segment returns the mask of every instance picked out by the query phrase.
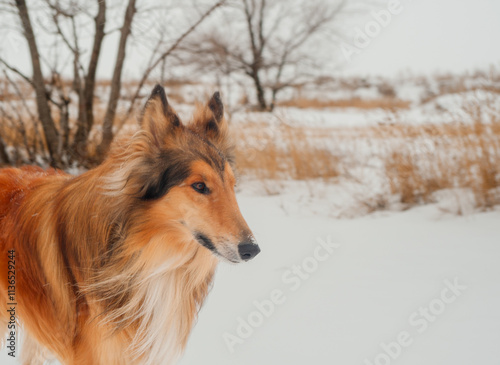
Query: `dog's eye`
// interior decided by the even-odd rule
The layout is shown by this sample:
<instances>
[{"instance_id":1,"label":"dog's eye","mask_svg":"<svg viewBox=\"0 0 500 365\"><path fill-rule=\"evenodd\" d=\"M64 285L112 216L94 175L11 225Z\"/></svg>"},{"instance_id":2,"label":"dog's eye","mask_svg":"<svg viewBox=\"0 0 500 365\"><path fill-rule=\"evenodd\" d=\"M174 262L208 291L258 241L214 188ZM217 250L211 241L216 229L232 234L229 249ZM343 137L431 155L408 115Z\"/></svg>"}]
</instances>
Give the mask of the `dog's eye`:
<instances>
[{"instance_id":1,"label":"dog's eye","mask_svg":"<svg viewBox=\"0 0 500 365\"><path fill-rule=\"evenodd\" d=\"M209 193L209 189L206 187L205 183L201 182L196 182L191 185L194 190L201 194L207 194Z\"/></svg>"}]
</instances>

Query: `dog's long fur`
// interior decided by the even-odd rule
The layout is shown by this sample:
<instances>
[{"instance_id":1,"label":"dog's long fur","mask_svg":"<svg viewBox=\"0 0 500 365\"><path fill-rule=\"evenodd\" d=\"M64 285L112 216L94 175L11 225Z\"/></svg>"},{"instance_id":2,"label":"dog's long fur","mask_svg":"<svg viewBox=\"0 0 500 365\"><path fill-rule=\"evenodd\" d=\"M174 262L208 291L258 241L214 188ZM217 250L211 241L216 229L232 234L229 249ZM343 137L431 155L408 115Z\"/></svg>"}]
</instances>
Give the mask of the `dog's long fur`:
<instances>
[{"instance_id":1,"label":"dog's long fur","mask_svg":"<svg viewBox=\"0 0 500 365\"><path fill-rule=\"evenodd\" d=\"M44 359L53 356L64 364L171 364L182 353L198 311L208 293L219 257L235 263L240 261L237 245L242 242L253 242L253 236L239 211L234 194L234 178L231 166L232 156L222 104L217 92L206 105L199 107L190 123L185 126L167 101L163 88L156 86L145 107L140 130L129 141L120 143L102 165L77 177L55 170L45 171L38 167L8 168L0 170L0 310L1 329L6 329L8 250L15 250L17 315L25 337L23 360L25 364L43 364ZM211 193L195 190L192 185L198 182L204 182Z\"/></svg>"}]
</instances>

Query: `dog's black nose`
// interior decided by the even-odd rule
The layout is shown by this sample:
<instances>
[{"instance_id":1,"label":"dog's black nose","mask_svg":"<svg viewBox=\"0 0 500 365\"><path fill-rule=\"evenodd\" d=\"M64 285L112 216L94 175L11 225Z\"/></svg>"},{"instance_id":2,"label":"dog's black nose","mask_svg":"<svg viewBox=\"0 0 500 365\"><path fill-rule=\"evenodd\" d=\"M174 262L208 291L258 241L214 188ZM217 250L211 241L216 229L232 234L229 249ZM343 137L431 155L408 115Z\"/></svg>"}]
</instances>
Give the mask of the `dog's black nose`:
<instances>
[{"instance_id":1,"label":"dog's black nose","mask_svg":"<svg viewBox=\"0 0 500 365\"><path fill-rule=\"evenodd\" d=\"M238 245L238 248L239 254L242 260L247 261L248 261L254 258L260 251L260 249L258 245L253 243L247 242L243 242Z\"/></svg>"}]
</instances>

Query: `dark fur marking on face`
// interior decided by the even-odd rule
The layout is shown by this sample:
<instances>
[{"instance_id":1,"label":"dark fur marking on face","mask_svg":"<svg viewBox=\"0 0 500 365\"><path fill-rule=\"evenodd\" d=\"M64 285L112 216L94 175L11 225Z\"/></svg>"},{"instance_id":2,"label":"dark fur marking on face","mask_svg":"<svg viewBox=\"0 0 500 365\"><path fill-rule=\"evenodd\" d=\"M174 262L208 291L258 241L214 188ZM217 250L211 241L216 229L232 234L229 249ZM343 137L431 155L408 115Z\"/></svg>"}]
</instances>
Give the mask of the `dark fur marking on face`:
<instances>
[{"instance_id":1,"label":"dark fur marking on face","mask_svg":"<svg viewBox=\"0 0 500 365\"><path fill-rule=\"evenodd\" d=\"M211 240L207 237L201 233L197 233L196 232L195 237L200 244L204 247L205 247L211 251L216 253L217 251L215 246Z\"/></svg>"},{"instance_id":2,"label":"dark fur marking on face","mask_svg":"<svg viewBox=\"0 0 500 365\"><path fill-rule=\"evenodd\" d=\"M165 195L171 188L179 184L186 179L189 175L189 165L184 161L177 164L173 164L164 168L160 175L154 179L150 181L142 189L143 193L141 197L142 200L153 200L158 199Z\"/></svg>"},{"instance_id":3,"label":"dark fur marking on face","mask_svg":"<svg viewBox=\"0 0 500 365\"><path fill-rule=\"evenodd\" d=\"M144 169L131 174L128 180L134 180L134 183L137 187L137 196L142 200L147 201L159 199L168 193L171 188L182 183L188 177L191 172L190 168L195 161L205 161L224 181L224 172L227 159L225 155L212 143L195 132L186 128L181 132L185 133L184 137L178 140L178 145L168 149L161 149L157 152L146 157L143 164ZM214 128L219 128L215 124Z\"/></svg>"},{"instance_id":4,"label":"dark fur marking on face","mask_svg":"<svg viewBox=\"0 0 500 365\"><path fill-rule=\"evenodd\" d=\"M140 199L146 201L159 199L168 193L171 188L180 184L189 176L192 163L198 160L204 161L210 166L222 177L225 166L225 159L217 149L206 141L201 139L197 139L189 143L196 144L197 148L190 150L184 150L182 148L162 151L156 158L149 158L144 162L151 167L146 170L153 173L149 176L144 176L139 180L143 182L138 193Z\"/></svg>"}]
</instances>

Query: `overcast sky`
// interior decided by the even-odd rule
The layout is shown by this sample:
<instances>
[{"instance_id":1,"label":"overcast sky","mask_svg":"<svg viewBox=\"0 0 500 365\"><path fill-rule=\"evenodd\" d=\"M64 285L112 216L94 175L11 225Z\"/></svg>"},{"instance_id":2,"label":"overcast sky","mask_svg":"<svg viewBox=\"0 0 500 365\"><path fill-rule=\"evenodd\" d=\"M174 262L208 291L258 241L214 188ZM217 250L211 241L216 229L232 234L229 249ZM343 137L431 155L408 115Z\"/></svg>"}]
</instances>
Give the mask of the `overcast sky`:
<instances>
[{"instance_id":1,"label":"overcast sky","mask_svg":"<svg viewBox=\"0 0 500 365\"><path fill-rule=\"evenodd\" d=\"M370 13L349 18L352 23L345 26L345 46L355 47L353 35L362 32L366 34L366 28L373 33L368 36L368 45L358 49L347 61L338 45L334 43L324 51L336 56L341 62L337 70L341 74L377 74L392 76L404 72L420 73L445 72L459 72L481 68L486 69L493 64L500 68L500 0L400 0L400 7L397 12L392 14L390 19L382 17L385 24L377 29L376 17ZM27 49L22 38L9 38L4 35L0 39L0 49L2 56L21 69L30 70ZM98 73L98 77L110 79L115 58L118 33L111 35L105 41ZM134 66L145 62L142 55L136 52L129 55ZM375 8L379 14L389 11L387 3L394 0L382 1ZM125 68L124 78L134 77L134 67Z\"/></svg>"},{"instance_id":2,"label":"overcast sky","mask_svg":"<svg viewBox=\"0 0 500 365\"><path fill-rule=\"evenodd\" d=\"M410 71L414 73L428 73L437 71L448 72L457 72L479 68L485 69L492 64L500 66L500 0L401 0L402 8L399 14L393 15L389 24L381 30L379 35L373 38L370 45L349 62L344 61L342 71L350 73L394 75L402 71ZM367 24L365 19L360 28Z\"/></svg>"}]
</instances>

